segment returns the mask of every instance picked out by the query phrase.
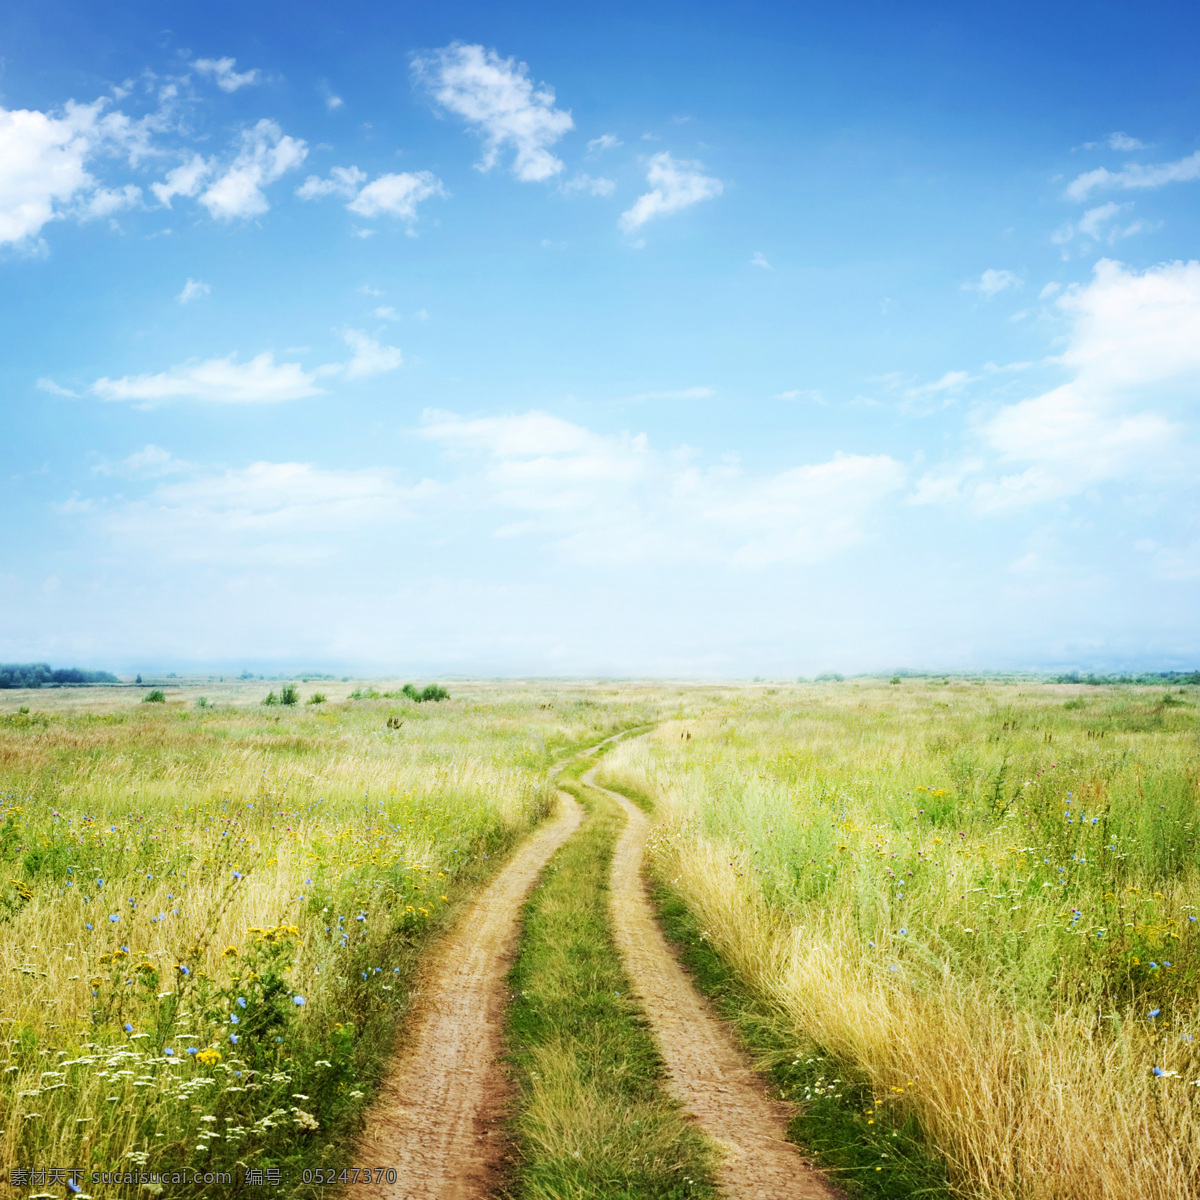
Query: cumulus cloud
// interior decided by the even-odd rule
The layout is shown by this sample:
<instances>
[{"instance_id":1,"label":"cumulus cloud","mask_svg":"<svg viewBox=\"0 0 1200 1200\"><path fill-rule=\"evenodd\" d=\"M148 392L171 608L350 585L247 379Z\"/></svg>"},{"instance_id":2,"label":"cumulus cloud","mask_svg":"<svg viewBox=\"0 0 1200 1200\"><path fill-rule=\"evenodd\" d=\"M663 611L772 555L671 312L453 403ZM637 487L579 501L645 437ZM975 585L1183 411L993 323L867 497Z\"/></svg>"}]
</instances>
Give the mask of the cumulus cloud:
<instances>
[{"instance_id":1,"label":"cumulus cloud","mask_svg":"<svg viewBox=\"0 0 1200 1200\"><path fill-rule=\"evenodd\" d=\"M208 296L211 292L210 286L206 283L188 278L182 290L176 297L178 303L185 305L196 299Z\"/></svg>"},{"instance_id":2,"label":"cumulus cloud","mask_svg":"<svg viewBox=\"0 0 1200 1200\"><path fill-rule=\"evenodd\" d=\"M982 445L991 453L994 470L978 459L970 470L933 472L920 482L917 499L928 501L969 498L982 511L1001 511L1073 495L1099 483L1133 479L1148 481L1192 477L1200 461L1192 413L1194 392L1200 384L1200 262L1168 263L1137 272L1107 258L1097 263L1091 282L1066 289L1055 303L1073 322L1067 345L1057 361L1071 376L1068 381L1041 394L1001 408L979 427Z\"/></svg>"},{"instance_id":3,"label":"cumulus cloud","mask_svg":"<svg viewBox=\"0 0 1200 1200\"><path fill-rule=\"evenodd\" d=\"M511 58L506 59L480 45L454 43L427 56L413 59L413 75L428 88L439 105L464 119L484 141L484 154L477 167L486 173L496 165L503 150L513 151L512 170L519 180L535 182L552 178L563 171L563 163L548 150L575 125L569 111L556 109L554 88L544 84L534 86L526 65Z\"/></svg>"},{"instance_id":4,"label":"cumulus cloud","mask_svg":"<svg viewBox=\"0 0 1200 1200\"><path fill-rule=\"evenodd\" d=\"M305 141L284 135L277 122L264 118L241 134L239 151L233 161L199 196L199 200L214 218L226 221L260 215L268 210L269 205L263 189L289 171L298 168L308 155Z\"/></svg>"},{"instance_id":5,"label":"cumulus cloud","mask_svg":"<svg viewBox=\"0 0 1200 1200\"><path fill-rule=\"evenodd\" d=\"M1200 178L1200 150L1175 162L1146 165L1130 164L1119 171L1110 171L1103 167L1081 174L1066 189L1067 198L1079 202L1085 201L1094 190L1108 188L1131 190L1136 189L1154 189L1171 183L1192 181Z\"/></svg>"},{"instance_id":6,"label":"cumulus cloud","mask_svg":"<svg viewBox=\"0 0 1200 1200\"><path fill-rule=\"evenodd\" d=\"M89 171L88 163L102 155L120 155L134 166L151 151L152 135L161 119L157 113L136 121L118 110L110 110L107 97L87 105L69 101L59 113L0 109L0 244L32 242L48 222L69 216L84 219L107 216L140 203L141 190L132 184L111 188L102 187Z\"/></svg>"},{"instance_id":7,"label":"cumulus cloud","mask_svg":"<svg viewBox=\"0 0 1200 1200\"><path fill-rule=\"evenodd\" d=\"M225 404L267 404L299 399L321 393L313 374L307 372L297 363L277 363L269 350L244 363L237 363L234 355L202 361L192 360L154 375L125 376L119 379L100 378L92 385L91 392L103 400L133 402L142 407L150 407L175 400L195 400Z\"/></svg>"},{"instance_id":8,"label":"cumulus cloud","mask_svg":"<svg viewBox=\"0 0 1200 1200\"><path fill-rule=\"evenodd\" d=\"M329 195L336 195L347 201L345 207L358 216L373 218L386 215L403 220L411 227L417 217L417 205L426 199L448 195L440 180L427 171L412 173L385 174L368 183L366 173L354 166L346 168L334 167L326 179L311 175L296 191L301 199L309 200Z\"/></svg>"},{"instance_id":9,"label":"cumulus cloud","mask_svg":"<svg viewBox=\"0 0 1200 1200\"><path fill-rule=\"evenodd\" d=\"M164 181L150 184L153 192L161 204L170 209L172 199L176 196L194 197L199 191L205 179L212 173L213 164L200 155L195 153L190 160L167 172Z\"/></svg>"},{"instance_id":10,"label":"cumulus cloud","mask_svg":"<svg viewBox=\"0 0 1200 1200\"><path fill-rule=\"evenodd\" d=\"M702 174L702 163L675 159L668 151L652 155L648 162L647 181L653 189L639 197L631 208L621 215L619 225L626 232L632 232L653 218L672 214L701 201L717 197L724 191L721 180Z\"/></svg>"},{"instance_id":11,"label":"cumulus cloud","mask_svg":"<svg viewBox=\"0 0 1200 1200\"><path fill-rule=\"evenodd\" d=\"M963 290L976 291L985 298L989 299L1003 291L1013 288L1020 288L1023 284L1019 277L1009 270L986 269L978 281L968 281L961 285Z\"/></svg>"},{"instance_id":12,"label":"cumulus cloud","mask_svg":"<svg viewBox=\"0 0 1200 1200\"><path fill-rule=\"evenodd\" d=\"M192 66L201 75L210 76L220 89L228 93L237 92L241 87L258 83L260 79L260 73L257 68L241 73L235 72L236 58L224 57L219 59L198 59L193 61Z\"/></svg>"},{"instance_id":13,"label":"cumulus cloud","mask_svg":"<svg viewBox=\"0 0 1200 1200\"><path fill-rule=\"evenodd\" d=\"M665 453L652 448L645 434L604 435L543 412L469 420L453 414L427 411L420 433L464 465L464 481L454 487L472 492L467 502L509 516L494 532L500 537L535 536L575 561L603 564L675 561L721 562L747 568L762 568L778 562L822 562L867 536L871 515L878 503L902 486L905 470L888 456L836 455L828 461L756 476L731 465L704 469L687 448Z\"/></svg>"}]
</instances>

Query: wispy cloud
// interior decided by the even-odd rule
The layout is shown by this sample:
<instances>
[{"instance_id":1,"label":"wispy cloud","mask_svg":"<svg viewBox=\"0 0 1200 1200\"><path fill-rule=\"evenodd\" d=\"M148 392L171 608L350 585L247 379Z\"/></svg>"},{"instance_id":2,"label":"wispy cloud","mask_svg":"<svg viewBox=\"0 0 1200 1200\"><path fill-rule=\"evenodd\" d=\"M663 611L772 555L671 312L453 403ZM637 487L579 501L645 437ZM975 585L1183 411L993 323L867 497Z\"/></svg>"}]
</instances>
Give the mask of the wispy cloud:
<instances>
[{"instance_id":1,"label":"wispy cloud","mask_svg":"<svg viewBox=\"0 0 1200 1200\"><path fill-rule=\"evenodd\" d=\"M608 196L615 190L616 184L614 180L604 177L592 177L585 173L580 173L561 185L563 192L568 193L577 191L584 192L594 196Z\"/></svg>"},{"instance_id":2,"label":"wispy cloud","mask_svg":"<svg viewBox=\"0 0 1200 1200\"><path fill-rule=\"evenodd\" d=\"M313 375L296 363L275 363L273 352L267 351L244 363L238 363L234 355L201 361L193 360L152 375L125 376L119 379L100 378L92 385L91 392L103 400L132 402L145 408L176 400L195 400L223 404L270 404L312 396L321 393Z\"/></svg>"},{"instance_id":3,"label":"wispy cloud","mask_svg":"<svg viewBox=\"0 0 1200 1200\"><path fill-rule=\"evenodd\" d=\"M592 155L621 146L623 142L614 134L606 133L588 141L586 145L587 152Z\"/></svg>"},{"instance_id":4,"label":"wispy cloud","mask_svg":"<svg viewBox=\"0 0 1200 1200\"><path fill-rule=\"evenodd\" d=\"M755 252L750 260L751 264L767 270L772 270L771 264L761 252Z\"/></svg>"},{"instance_id":5,"label":"wispy cloud","mask_svg":"<svg viewBox=\"0 0 1200 1200\"><path fill-rule=\"evenodd\" d=\"M178 303L185 305L196 299L208 296L211 292L211 286L204 282L188 278L182 290L176 297Z\"/></svg>"},{"instance_id":6,"label":"wispy cloud","mask_svg":"<svg viewBox=\"0 0 1200 1200\"><path fill-rule=\"evenodd\" d=\"M547 84L533 85L527 66L510 57L506 59L480 45L455 43L413 61L413 75L429 89L437 104L463 118L484 140L484 154L477 167L486 173L496 165L503 150L513 150L512 170L519 180L534 182L547 180L562 172L564 164L548 150L567 132L575 127L570 112L555 108L555 90Z\"/></svg>"},{"instance_id":7,"label":"wispy cloud","mask_svg":"<svg viewBox=\"0 0 1200 1200\"><path fill-rule=\"evenodd\" d=\"M1005 290L1023 287L1023 281L1014 273L1005 269L987 269L981 275L978 281L970 281L962 283L962 289L977 292L987 300Z\"/></svg>"},{"instance_id":8,"label":"wispy cloud","mask_svg":"<svg viewBox=\"0 0 1200 1200\"><path fill-rule=\"evenodd\" d=\"M1172 183L1193 181L1200 178L1200 150L1174 162L1147 165L1131 164L1119 171L1110 171L1103 167L1081 174L1066 189L1067 198L1080 202L1084 201L1097 189L1111 188L1129 190L1158 188Z\"/></svg>"},{"instance_id":9,"label":"wispy cloud","mask_svg":"<svg viewBox=\"0 0 1200 1200\"><path fill-rule=\"evenodd\" d=\"M621 215L619 225L626 232L633 232L651 219L672 214L702 201L722 195L725 186L719 179L703 174L702 164L694 161L676 160L668 151L652 155L648 162L647 181L652 190L639 197L631 208Z\"/></svg>"},{"instance_id":10,"label":"wispy cloud","mask_svg":"<svg viewBox=\"0 0 1200 1200\"><path fill-rule=\"evenodd\" d=\"M219 59L195 59L191 65L199 74L211 77L220 89L228 93L233 93L245 86L256 84L260 81L261 72L256 68L241 73L235 72L236 58L224 57Z\"/></svg>"}]
</instances>

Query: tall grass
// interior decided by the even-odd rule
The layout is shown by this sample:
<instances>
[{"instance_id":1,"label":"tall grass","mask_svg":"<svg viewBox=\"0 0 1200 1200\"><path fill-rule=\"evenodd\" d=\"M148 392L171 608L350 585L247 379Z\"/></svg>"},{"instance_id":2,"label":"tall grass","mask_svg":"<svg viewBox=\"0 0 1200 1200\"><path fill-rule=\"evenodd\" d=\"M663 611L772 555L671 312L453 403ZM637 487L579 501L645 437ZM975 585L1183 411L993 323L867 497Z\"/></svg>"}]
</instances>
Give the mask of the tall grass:
<instances>
[{"instance_id":1,"label":"tall grass","mask_svg":"<svg viewBox=\"0 0 1200 1200\"><path fill-rule=\"evenodd\" d=\"M412 970L424 944L503 852L545 814L549 800L545 770L557 756L646 716L648 706L620 695L602 703L515 689L465 691L463 700L404 708L402 729L386 725L399 706L375 701L263 710L254 698L244 707L114 704L101 713L60 710L0 718L0 1169L86 1166L90 1171L232 1171L238 1184L246 1168L276 1169L301 1193L302 1166L336 1163L371 1091L405 1007Z\"/></svg>"},{"instance_id":2,"label":"tall grass","mask_svg":"<svg viewBox=\"0 0 1200 1200\"><path fill-rule=\"evenodd\" d=\"M1200 1057L1196 1035L1200 898L1197 809L1200 762L1194 694L1131 688L931 686L923 682L896 686L836 685L731 701L704 721L664 723L651 739L616 748L604 764L606 779L654 797L660 819L650 851L654 868L687 902L724 958L774 1007L801 1045L813 1043L872 1086L876 1104L917 1120L964 1195L1084 1199L1189 1196L1200 1182Z\"/></svg>"}]
</instances>

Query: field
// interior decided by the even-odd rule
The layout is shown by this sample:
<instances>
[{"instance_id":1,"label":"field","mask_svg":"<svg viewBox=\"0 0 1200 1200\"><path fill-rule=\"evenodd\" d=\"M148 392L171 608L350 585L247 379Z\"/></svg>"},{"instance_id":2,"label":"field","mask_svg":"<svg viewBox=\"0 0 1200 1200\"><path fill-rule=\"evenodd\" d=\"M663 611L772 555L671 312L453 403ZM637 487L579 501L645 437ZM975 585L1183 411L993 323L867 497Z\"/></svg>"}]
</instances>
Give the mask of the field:
<instances>
[{"instance_id":1,"label":"field","mask_svg":"<svg viewBox=\"0 0 1200 1200\"><path fill-rule=\"evenodd\" d=\"M473 687L444 702L417 704L406 698L350 700L346 684L324 705L262 706L268 683L168 689L165 703L139 703L145 688L6 693L0 724L0 1114L0 1170L88 1165L98 1169L280 1170L344 1159L402 1012L421 949L500 857L544 815L551 799L545 771L556 758L611 733L644 707L634 695Z\"/></svg>"},{"instance_id":2,"label":"field","mask_svg":"<svg viewBox=\"0 0 1200 1200\"><path fill-rule=\"evenodd\" d=\"M654 728L610 748L597 777L653 812L649 869L757 1016L743 1030L804 1115L838 1107L840 1136L861 1163L846 1184L864 1195L914 1195L895 1167L905 1139L945 1166L953 1194L1083 1200L1192 1195L1200 1182L1200 931L1198 690L911 679L745 687L462 684L445 701L416 703L394 684L302 684L299 705L262 705L269 683L173 685L162 703L140 703L144 690L101 688L0 694L0 1171L30 1167L276 1172L299 1195L304 1168L344 1164L406 1013L422 954L504 857L550 810L549 768L619 729ZM511 1021L517 1084L512 1195L557 1195L586 1144L581 1170L599 1172L609 1144L629 1195L686 1194L639 1189L633 1164L648 1159L664 1180L681 1177L669 1147L678 1143L702 1195L707 1148L670 1130L678 1115L660 1100L661 1072L604 930L604 872L619 817L580 791L597 815L560 854L528 910ZM552 1058L561 1083L562 1104L545 1081Z\"/></svg>"},{"instance_id":3,"label":"field","mask_svg":"<svg viewBox=\"0 0 1200 1200\"><path fill-rule=\"evenodd\" d=\"M664 722L650 739L626 744L605 760L604 780L653 801L660 822L652 852L652 869L685 902L720 955L770 1008L800 1057L829 1063L797 1099L809 1101L866 1084L860 1131L914 1119L928 1145L945 1157L954 1189L973 1195L1015 1197L1177 1197L1194 1194L1200 1179L1200 1062L1197 809L1200 761L1195 690L879 681L735 696L702 720Z\"/></svg>"}]
</instances>

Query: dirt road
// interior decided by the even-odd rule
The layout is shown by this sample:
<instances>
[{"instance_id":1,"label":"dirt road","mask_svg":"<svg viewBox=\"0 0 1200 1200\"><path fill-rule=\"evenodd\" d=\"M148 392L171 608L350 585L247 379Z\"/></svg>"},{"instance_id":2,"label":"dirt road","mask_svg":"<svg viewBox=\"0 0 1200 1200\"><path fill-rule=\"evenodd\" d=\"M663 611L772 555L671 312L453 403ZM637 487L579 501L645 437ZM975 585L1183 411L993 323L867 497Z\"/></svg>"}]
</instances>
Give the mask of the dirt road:
<instances>
[{"instance_id":1,"label":"dirt road","mask_svg":"<svg viewBox=\"0 0 1200 1200\"><path fill-rule=\"evenodd\" d=\"M837 1200L840 1195L785 1137L788 1109L783 1103L771 1100L728 1027L714 1015L670 950L654 918L641 872L648 821L643 812L619 794L599 787L588 772L582 781L611 797L626 813L627 823L615 849L611 882L611 908L614 936L635 993L644 1008L668 1068L672 1088L704 1131L727 1152L718 1172L718 1183L732 1200Z\"/></svg>"},{"instance_id":2,"label":"dirt road","mask_svg":"<svg viewBox=\"0 0 1200 1200\"><path fill-rule=\"evenodd\" d=\"M396 1184L354 1186L348 1194L400 1200L475 1200L490 1195L503 1146L503 1110L507 1095L506 1078L499 1064L507 998L504 981L515 951L520 909L549 858L580 825L583 810L573 799L559 792L557 813L521 845L432 955L423 972L417 1006L410 1019L414 1029L366 1119L366 1129L352 1158L354 1167L395 1167L399 1175Z\"/></svg>"}]
</instances>

